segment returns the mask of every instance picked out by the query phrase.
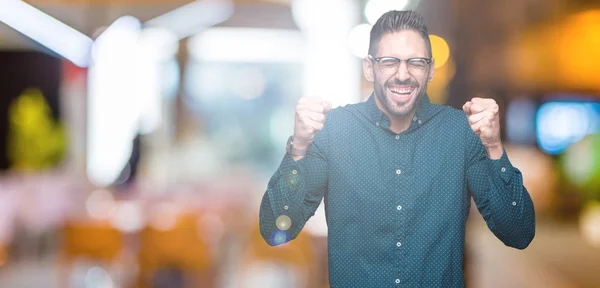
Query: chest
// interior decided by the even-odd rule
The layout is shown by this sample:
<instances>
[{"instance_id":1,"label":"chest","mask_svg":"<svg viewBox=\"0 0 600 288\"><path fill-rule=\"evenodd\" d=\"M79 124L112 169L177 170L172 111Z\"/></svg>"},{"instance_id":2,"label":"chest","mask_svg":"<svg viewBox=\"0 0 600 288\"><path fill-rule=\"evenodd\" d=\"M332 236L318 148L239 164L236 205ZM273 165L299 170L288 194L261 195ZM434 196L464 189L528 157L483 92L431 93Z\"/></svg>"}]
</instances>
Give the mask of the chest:
<instances>
[{"instance_id":1,"label":"chest","mask_svg":"<svg viewBox=\"0 0 600 288\"><path fill-rule=\"evenodd\" d=\"M369 207L376 211L393 203L402 203L406 208L417 207L421 210L434 210L467 205L468 199L465 189L465 151L463 134L440 125L431 125L406 133L396 134L384 129L371 129L365 128L341 132L334 138L339 143L331 143L333 147L338 147L331 154L329 170L330 174L328 199L333 203L350 203L357 209Z\"/></svg>"}]
</instances>

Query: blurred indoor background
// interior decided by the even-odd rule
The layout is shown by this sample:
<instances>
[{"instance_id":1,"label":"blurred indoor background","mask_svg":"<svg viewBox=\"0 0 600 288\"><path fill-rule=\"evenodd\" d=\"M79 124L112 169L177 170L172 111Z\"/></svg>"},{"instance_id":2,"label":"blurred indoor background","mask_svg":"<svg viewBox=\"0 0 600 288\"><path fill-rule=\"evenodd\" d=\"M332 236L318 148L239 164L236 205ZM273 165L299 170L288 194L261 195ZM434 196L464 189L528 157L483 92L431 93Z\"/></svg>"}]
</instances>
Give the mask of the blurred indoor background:
<instances>
[{"instance_id":1,"label":"blurred indoor background","mask_svg":"<svg viewBox=\"0 0 600 288\"><path fill-rule=\"evenodd\" d=\"M474 96L494 97L501 107L502 137L512 163L521 170L537 212L537 234L530 247L523 251L505 247L489 230L474 207L467 228L465 271L467 287L600 287L600 1L572 0L198 0L0 0L0 287L327 287L327 234L322 205L296 241L277 247L267 246L258 231L258 209L268 181L284 155L286 138L293 133L294 105L301 96L321 96L338 106L366 100L373 88L362 76L361 58L366 55L370 25L387 10L415 9L425 16L431 37L437 73L427 89L432 102L458 107Z\"/></svg>"}]
</instances>

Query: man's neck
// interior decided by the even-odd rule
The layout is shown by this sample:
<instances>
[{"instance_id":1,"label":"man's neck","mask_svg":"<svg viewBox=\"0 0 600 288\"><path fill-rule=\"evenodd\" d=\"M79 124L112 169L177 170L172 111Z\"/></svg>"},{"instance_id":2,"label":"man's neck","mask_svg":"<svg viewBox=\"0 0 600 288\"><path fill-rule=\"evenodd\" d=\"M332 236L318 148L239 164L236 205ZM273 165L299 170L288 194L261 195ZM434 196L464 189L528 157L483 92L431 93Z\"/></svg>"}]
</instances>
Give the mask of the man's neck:
<instances>
[{"instance_id":1,"label":"man's neck","mask_svg":"<svg viewBox=\"0 0 600 288\"><path fill-rule=\"evenodd\" d=\"M400 116L391 115L388 110L384 108L377 97L375 97L376 103L380 110L384 112L388 116L390 120L390 130L398 134L408 129L414 116L416 111L417 105L415 107L411 112L406 115Z\"/></svg>"}]
</instances>

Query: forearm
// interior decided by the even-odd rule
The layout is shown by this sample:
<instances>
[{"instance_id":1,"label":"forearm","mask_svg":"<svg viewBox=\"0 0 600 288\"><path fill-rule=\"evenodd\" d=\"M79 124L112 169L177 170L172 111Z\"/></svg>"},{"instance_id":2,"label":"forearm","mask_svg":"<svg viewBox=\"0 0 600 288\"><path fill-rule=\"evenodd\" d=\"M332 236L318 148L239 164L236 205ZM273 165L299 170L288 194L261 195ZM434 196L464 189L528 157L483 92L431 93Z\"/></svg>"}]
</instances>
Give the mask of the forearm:
<instances>
[{"instance_id":1,"label":"forearm","mask_svg":"<svg viewBox=\"0 0 600 288\"><path fill-rule=\"evenodd\" d=\"M269 245L278 245L296 238L304 226L306 222L314 213L320 202L323 192L324 177L315 177L315 175L324 175L324 171L320 171L321 165L311 165L318 160L312 159L305 159L302 161L294 161L290 155L286 155L280 167L270 181L261 203L260 214L260 228L262 236ZM307 181L306 178L315 179L318 181Z\"/></svg>"},{"instance_id":2,"label":"forearm","mask_svg":"<svg viewBox=\"0 0 600 288\"><path fill-rule=\"evenodd\" d=\"M535 234L535 216L533 204L529 194L523 184L522 175L519 170L512 166L504 151L497 160L487 159L487 171L489 188L479 195L480 200L478 204L479 208L489 227L500 240L508 246L520 249L526 248L532 240Z\"/></svg>"},{"instance_id":3,"label":"forearm","mask_svg":"<svg viewBox=\"0 0 600 288\"><path fill-rule=\"evenodd\" d=\"M293 239L295 239L300 232L303 225L302 223L303 215L302 217L298 208L288 208L288 210L283 213L279 211L271 205L269 198L269 193L267 192L263 197L259 214L260 231L263 238L269 245L276 246L287 242ZM292 205L292 207L299 207L299 205ZM289 217L286 220L285 216Z\"/></svg>"},{"instance_id":4,"label":"forearm","mask_svg":"<svg viewBox=\"0 0 600 288\"><path fill-rule=\"evenodd\" d=\"M297 150L304 151L308 152L311 143L306 142L296 138L295 136L294 139L294 146ZM292 158L296 161L298 161L304 158L306 156L304 155L300 155L296 156L292 156Z\"/></svg>"}]
</instances>

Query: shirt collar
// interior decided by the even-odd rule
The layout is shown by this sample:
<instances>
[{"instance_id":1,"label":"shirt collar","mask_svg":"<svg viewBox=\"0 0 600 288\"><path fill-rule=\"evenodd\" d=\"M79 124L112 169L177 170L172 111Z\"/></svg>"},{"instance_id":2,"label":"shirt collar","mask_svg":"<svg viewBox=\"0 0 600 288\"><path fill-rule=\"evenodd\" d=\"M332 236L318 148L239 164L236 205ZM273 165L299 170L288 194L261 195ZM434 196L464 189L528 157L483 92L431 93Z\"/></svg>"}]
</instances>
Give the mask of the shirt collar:
<instances>
[{"instance_id":1,"label":"shirt collar","mask_svg":"<svg viewBox=\"0 0 600 288\"><path fill-rule=\"evenodd\" d=\"M429 98L426 93L418 105L416 112L413 118L414 121L420 121L420 123L427 121L431 116L431 107L432 105ZM387 117L379 107L377 106L374 91L366 102L367 102L367 112L370 119L374 123L378 122Z\"/></svg>"}]
</instances>

